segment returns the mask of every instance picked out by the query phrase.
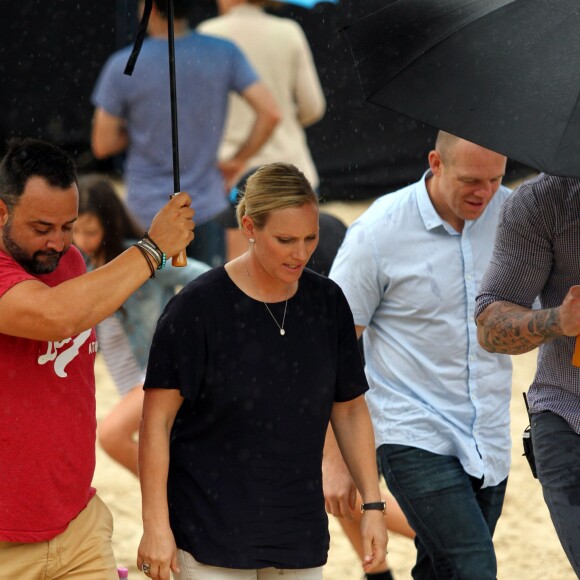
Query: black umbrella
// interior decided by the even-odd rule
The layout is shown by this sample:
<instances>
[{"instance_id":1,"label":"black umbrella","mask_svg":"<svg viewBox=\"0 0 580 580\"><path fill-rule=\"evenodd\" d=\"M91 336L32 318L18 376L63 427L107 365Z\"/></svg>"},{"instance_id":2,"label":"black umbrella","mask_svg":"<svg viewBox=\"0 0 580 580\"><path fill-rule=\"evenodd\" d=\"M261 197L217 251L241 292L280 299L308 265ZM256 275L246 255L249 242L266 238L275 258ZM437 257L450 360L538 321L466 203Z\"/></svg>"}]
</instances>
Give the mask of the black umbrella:
<instances>
[{"instance_id":1,"label":"black umbrella","mask_svg":"<svg viewBox=\"0 0 580 580\"><path fill-rule=\"evenodd\" d=\"M345 28L366 98L373 103L404 114L503 154L535 169L562 176L580 178L580 0L398 0Z\"/></svg>"},{"instance_id":2,"label":"black umbrella","mask_svg":"<svg viewBox=\"0 0 580 580\"><path fill-rule=\"evenodd\" d=\"M170 75L170 94L171 116L174 192L173 196L181 191L180 182L179 157L177 112L176 93L175 56L174 37L174 11L173 0L167 0L168 40L169 71ZM133 50L128 60L124 73L131 76L135 65L144 39L146 34L153 0L145 0L143 15L140 23ZM172 265L181 267L186 265L187 259L185 251L181 251L177 256L172 257Z\"/></svg>"},{"instance_id":3,"label":"black umbrella","mask_svg":"<svg viewBox=\"0 0 580 580\"><path fill-rule=\"evenodd\" d=\"M580 0L398 0L345 28L366 98L373 103L404 114L498 152L538 170L567 177L580 177ZM572 364L580 367L580 337L577 337Z\"/></svg>"}]
</instances>

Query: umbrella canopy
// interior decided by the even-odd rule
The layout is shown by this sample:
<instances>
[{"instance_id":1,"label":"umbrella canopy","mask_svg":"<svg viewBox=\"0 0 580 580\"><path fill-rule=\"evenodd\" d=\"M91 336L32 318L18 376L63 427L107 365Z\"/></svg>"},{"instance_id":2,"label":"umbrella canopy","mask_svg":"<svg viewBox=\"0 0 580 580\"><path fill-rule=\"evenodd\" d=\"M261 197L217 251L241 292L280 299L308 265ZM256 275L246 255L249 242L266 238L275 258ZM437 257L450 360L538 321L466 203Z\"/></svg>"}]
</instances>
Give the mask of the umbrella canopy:
<instances>
[{"instance_id":1,"label":"umbrella canopy","mask_svg":"<svg viewBox=\"0 0 580 580\"><path fill-rule=\"evenodd\" d=\"M366 98L373 103L404 114L503 154L535 169L562 176L580 177L580 2L576 0L404 0L398 0L345 28Z\"/></svg>"}]
</instances>

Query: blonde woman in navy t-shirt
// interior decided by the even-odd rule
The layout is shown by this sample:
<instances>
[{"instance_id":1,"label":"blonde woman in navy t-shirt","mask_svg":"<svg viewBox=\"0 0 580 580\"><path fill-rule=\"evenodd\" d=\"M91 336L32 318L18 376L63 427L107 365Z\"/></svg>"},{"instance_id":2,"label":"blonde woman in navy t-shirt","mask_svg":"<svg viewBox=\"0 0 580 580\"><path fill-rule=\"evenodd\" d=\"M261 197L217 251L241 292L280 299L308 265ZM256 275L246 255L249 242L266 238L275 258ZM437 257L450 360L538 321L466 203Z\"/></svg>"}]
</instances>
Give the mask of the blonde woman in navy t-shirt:
<instances>
[{"instance_id":1,"label":"blonde woman in navy t-shirt","mask_svg":"<svg viewBox=\"0 0 580 580\"><path fill-rule=\"evenodd\" d=\"M237 211L239 225L249 243L245 254L197 278L170 301L159 321L150 354L145 385L145 398L140 443L140 474L143 499L144 534L139 548L138 565L150 577L167 580L172 569L175 578L271 578L282 574L303 580L321 579L329 544L328 524L322 488L322 452L329 419L365 504L361 527L365 548L364 570L372 572L385 560L387 533L377 476L372 425L363 395L368 388L356 340L352 316L343 293L335 283L305 268L318 242L318 200L305 176L292 165L276 163L262 167L249 178Z\"/></svg>"}]
</instances>

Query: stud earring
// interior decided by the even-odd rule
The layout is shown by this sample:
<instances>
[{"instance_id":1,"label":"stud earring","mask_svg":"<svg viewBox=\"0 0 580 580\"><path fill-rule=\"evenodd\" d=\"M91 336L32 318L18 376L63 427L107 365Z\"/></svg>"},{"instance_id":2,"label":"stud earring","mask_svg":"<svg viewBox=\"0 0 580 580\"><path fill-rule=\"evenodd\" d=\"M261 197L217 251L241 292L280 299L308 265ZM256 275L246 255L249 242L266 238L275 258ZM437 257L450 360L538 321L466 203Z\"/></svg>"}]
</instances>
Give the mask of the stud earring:
<instances>
[{"instance_id":1,"label":"stud earring","mask_svg":"<svg viewBox=\"0 0 580 580\"><path fill-rule=\"evenodd\" d=\"M255 243L255 239L253 238L249 238L249 242L251 243Z\"/></svg>"}]
</instances>

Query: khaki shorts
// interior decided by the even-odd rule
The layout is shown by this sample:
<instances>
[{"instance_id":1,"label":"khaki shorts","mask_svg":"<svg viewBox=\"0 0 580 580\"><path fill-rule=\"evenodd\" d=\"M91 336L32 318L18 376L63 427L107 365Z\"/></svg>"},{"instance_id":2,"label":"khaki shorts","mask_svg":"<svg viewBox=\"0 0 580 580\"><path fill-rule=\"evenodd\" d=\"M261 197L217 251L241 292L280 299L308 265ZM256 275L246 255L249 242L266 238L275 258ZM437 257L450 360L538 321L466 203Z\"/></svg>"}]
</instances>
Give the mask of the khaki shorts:
<instances>
[{"instance_id":1,"label":"khaki shorts","mask_svg":"<svg viewBox=\"0 0 580 580\"><path fill-rule=\"evenodd\" d=\"M191 554L182 550L178 550L178 564L181 571L180 574L174 574L174 580L283 580L287 579L300 580L322 580L322 567L303 569L288 569L266 568L255 570L245 570L222 568L202 564L196 561Z\"/></svg>"},{"instance_id":2,"label":"khaki shorts","mask_svg":"<svg viewBox=\"0 0 580 580\"><path fill-rule=\"evenodd\" d=\"M71 522L66 530L51 540L34 543L17 543L0 541L0 579L19 578L30 580L56 580L60 579L75 580L119 580L111 542L113 523L110 511L100 498L94 496L83 511Z\"/></svg>"}]
</instances>

